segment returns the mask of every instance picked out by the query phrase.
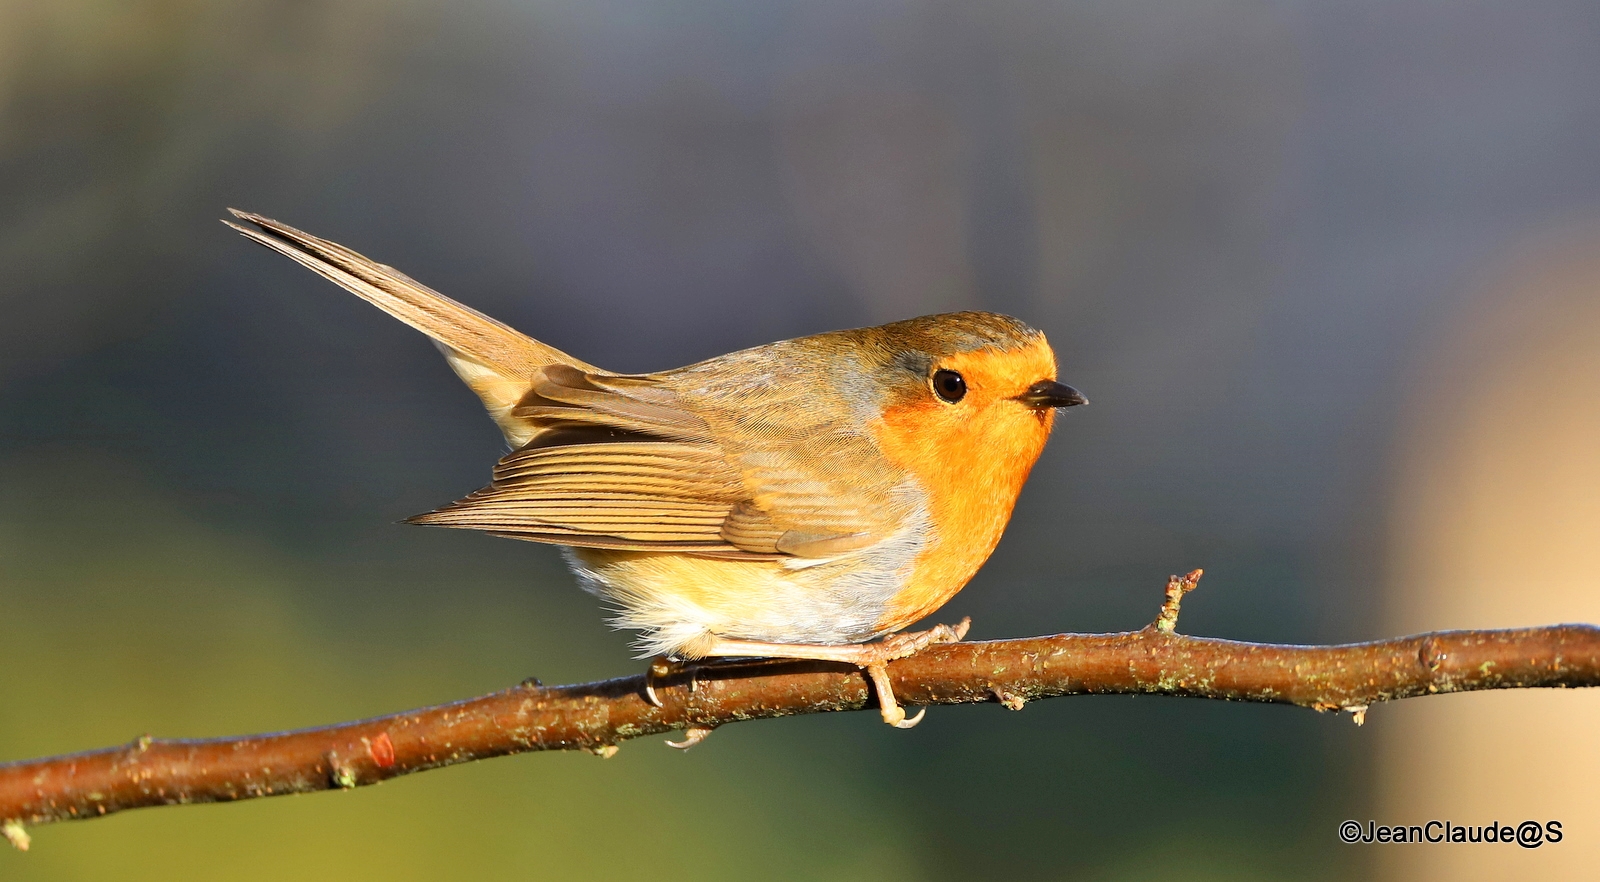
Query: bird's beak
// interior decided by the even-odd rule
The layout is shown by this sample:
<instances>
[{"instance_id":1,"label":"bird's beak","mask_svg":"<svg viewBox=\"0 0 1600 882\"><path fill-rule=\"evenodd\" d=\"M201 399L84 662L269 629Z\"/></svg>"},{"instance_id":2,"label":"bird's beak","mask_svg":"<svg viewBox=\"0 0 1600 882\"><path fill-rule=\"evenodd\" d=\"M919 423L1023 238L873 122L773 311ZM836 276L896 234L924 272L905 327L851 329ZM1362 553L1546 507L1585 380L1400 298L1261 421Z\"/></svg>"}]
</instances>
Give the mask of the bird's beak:
<instances>
[{"instance_id":1,"label":"bird's beak","mask_svg":"<svg viewBox=\"0 0 1600 882\"><path fill-rule=\"evenodd\" d=\"M1016 398L1029 407L1040 409L1064 407L1087 404L1089 399L1073 387L1051 380L1042 380L1029 387L1027 391Z\"/></svg>"}]
</instances>

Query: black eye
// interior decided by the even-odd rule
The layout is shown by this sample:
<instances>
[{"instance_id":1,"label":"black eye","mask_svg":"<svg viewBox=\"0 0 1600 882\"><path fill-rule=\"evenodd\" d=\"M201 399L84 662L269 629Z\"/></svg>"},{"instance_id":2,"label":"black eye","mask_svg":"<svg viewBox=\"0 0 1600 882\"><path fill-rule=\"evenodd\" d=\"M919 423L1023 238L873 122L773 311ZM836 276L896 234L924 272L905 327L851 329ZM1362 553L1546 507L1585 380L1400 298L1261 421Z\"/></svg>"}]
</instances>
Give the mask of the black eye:
<instances>
[{"instance_id":1,"label":"black eye","mask_svg":"<svg viewBox=\"0 0 1600 882\"><path fill-rule=\"evenodd\" d=\"M935 393L943 400L952 404L960 401L966 393L967 389L964 379L960 374L954 371L941 369L935 372L932 377L932 383Z\"/></svg>"}]
</instances>

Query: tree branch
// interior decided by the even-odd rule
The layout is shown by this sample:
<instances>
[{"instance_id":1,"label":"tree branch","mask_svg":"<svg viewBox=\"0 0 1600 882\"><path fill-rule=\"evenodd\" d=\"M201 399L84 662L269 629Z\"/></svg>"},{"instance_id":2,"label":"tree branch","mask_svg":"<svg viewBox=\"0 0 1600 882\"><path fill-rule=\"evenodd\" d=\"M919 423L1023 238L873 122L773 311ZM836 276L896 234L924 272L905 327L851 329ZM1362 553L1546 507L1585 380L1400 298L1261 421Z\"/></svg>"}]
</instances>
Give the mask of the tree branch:
<instances>
[{"instance_id":1,"label":"tree branch","mask_svg":"<svg viewBox=\"0 0 1600 882\"><path fill-rule=\"evenodd\" d=\"M582 749L610 757L622 740L683 729L689 747L726 722L863 708L872 704L868 682L858 669L834 663L756 660L691 665L653 681L662 707L646 701L644 675L562 687L545 687L534 680L487 696L365 720L297 731L230 738L171 740L142 737L120 747L0 765L0 832L19 849L29 845L25 826L92 817L136 807L233 800L368 785L413 772L525 751ZM1330 646L1259 644L1176 635L1178 603L1201 573L1169 579L1166 601L1155 623L1139 631L1110 634L1063 634L1036 638L938 645L888 666L895 693L905 705L933 705L996 702L1018 711L1029 700L1075 694L1151 694L1292 704L1320 711L1348 710L1358 724L1371 704L1429 694L1493 689L1600 686L1600 627L1563 625L1527 629L1435 632L1376 642Z\"/></svg>"}]
</instances>

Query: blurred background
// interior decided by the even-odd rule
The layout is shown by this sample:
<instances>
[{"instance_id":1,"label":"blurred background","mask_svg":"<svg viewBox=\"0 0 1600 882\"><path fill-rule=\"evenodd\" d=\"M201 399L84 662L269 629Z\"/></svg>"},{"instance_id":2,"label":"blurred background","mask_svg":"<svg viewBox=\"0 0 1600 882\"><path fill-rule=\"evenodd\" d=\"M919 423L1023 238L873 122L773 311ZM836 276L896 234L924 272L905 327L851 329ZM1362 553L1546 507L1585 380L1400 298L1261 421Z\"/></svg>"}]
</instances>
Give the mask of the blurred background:
<instances>
[{"instance_id":1,"label":"blurred background","mask_svg":"<svg viewBox=\"0 0 1600 882\"><path fill-rule=\"evenodd\" d=\"M642 667L548 547L395 523L482 485L503 442L424 337L216 223L226 205L255 210L356 248L539 338L613 370L659 370L775 339L965 307L1011 312L1048 332L1067 380L1095 401L1065 414L992 561L938 619L974 616L974 638L1138 628L1153 618L1168 573L1207 569L1180 623L1186 633L1277 642L1358 641L1426 629L1600 620L1591 570L1600 518L1600 6L1581 0L1492 4L873 2L475 0L0 0L0 761L104 746L140 735L215 736L329 723L487 692L535 675L552 684L635 673ZM0 852L4 880L274 878L1122 879L1581 878L1600 860L1600 694L1533 692L1433 698L1373 709L1364 726L1298 709L1121 696L935 710L910 733L855 713L730 726L686 756L641 739L613 757L532 754L416 776L353 792L140 812L37 829L32 853ZM1557 846L1341 846L1334 831L1347 818L1398 824L1561 819L1568 837Z\"/></svg>"}]
</instances>

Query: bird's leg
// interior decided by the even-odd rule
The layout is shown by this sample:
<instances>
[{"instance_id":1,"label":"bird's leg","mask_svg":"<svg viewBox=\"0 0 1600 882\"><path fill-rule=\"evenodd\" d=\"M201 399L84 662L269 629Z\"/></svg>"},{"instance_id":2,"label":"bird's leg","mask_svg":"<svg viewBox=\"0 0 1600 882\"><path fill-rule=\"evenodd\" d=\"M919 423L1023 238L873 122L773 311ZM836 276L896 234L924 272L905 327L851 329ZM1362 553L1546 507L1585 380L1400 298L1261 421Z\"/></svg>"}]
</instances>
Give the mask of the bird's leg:
<instances>
[{"instance_id":1,"label":"bird's leg","mask_svg":"<svg viewBox=\"0 0 1600 882\"><path fill-rule=\"evenodd\" d=\"M837 645L787 644L714 638L710 644L696 653L703 657L755 657L837 661L856 665L862 668L872 682L884 721L898 728L911 728L921 721L926 709L909 719L893 695L886 668L888 662L913 655L933 644L959 642L970 628L970 616L954 626L940 624L926 631L890 635L874 643Z\"/></svg>"}]
</instances>

